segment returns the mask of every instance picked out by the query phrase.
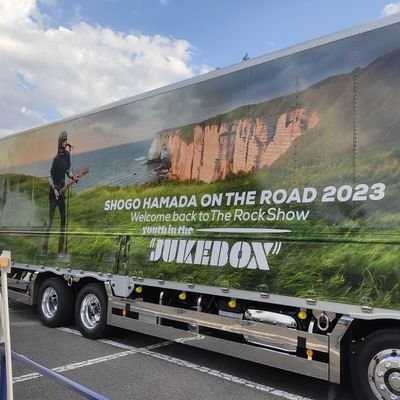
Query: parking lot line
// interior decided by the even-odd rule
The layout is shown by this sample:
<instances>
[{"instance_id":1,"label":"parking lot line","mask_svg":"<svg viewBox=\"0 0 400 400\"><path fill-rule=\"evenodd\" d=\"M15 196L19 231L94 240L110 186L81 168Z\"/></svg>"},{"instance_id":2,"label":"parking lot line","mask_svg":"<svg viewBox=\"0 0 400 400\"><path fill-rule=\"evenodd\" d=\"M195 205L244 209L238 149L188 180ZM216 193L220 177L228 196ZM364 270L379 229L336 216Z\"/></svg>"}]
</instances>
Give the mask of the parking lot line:
<instances>
[{"instance_id":1,"label":"parking lot line","mask_svg":"<svg viewBox=\"0 0 400 400\"><path fill-rule=\"evenodd\" d=\"M186 368L190 369L237 384L260 391L269 393L279 398L287 400L313 400L313 399L305 397L264 385L210 368L170 356L151 351L153 350L173 344L175 342L169 341L163 342L143 347L136 347L123 344L115 341L104 339L98 340L105 344L124 350L124 351L109 355L53 368L52 370L56 372L61 373L109 361L139 353L170 363ZM17 383L39 378L43 375L37 373L32 373L14 377L13 382ZM76 330L68 328L57 328L60 330L72 334L81 336L80 332Z\"/></svg>"},{"instance_id":2,"label":"parking lot line","mask_svg":"<svg viewBox=\"0 0 400 400\"><path fill-rule=\"evenodd\" d=\"M155 358L203 373L228 381L244 386L272 394L277 397L287 400L314 400L310 398L305 397L264 385L210 368L205 367L197 364L166 355L151 351L175 343L171 341L167 341L140 348L137 348L114 341L106 339L101 339L98 341L119 348L124 349L128 352L140 353ZM81 335L80 332L69 328L59 328L60 330L77 335Z\"/></svg>"}]
</instances>

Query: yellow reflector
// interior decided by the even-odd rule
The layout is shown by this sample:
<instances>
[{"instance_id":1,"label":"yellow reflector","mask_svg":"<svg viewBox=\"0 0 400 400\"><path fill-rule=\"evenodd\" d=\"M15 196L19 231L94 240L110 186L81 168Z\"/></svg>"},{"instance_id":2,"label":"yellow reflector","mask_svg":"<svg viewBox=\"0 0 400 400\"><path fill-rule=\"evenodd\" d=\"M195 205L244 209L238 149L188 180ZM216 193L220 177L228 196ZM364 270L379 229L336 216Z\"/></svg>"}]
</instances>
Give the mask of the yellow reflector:
<instances>
[{"instance_id":1,"label":"yellow reflector","mask_svg":"<svg viewBox=\"0 0 400 400\"><path fill-rule=\"evenodd\" d=\"M126 316L126 312L127 314L126 309L123 309L122 311L122 315L125 316Z\"/></svg>"},{"instance_id":2,"label":"yellow reflector","mask_svg":"<svg viewBox=\"0 0 400 400\"><path fill-rule=\"evenodd\" d=\"M236 308L237 302L236 304L236 300L232 299L228 302L228 307L231 308Z\"/></svg>"},{"instance_id":3,"label":"yellow reflector","mask_svg":"<svg viewBox=\"0 0 400 400\"><path fill-rule=\"evenodd\" d=\"M307 314L306 311L302 311L304 310L298 312L298 318L301 320L305 320L307 318Z\"/></svg>"},{"instance_id":4,"label":"yellow reflector","mask_svg":"<svg viewBox=\"0 0 400 400\"><path fill-rule=\"evenodd\" d=\"M185 292L181 292L178 297L179 297L179 299L183 301L184 300L186 300L186 296L187 297Z\"/></svg>"},{"instance_id":5,"label":"yellow reflector","mask_svg":"<svg viewBox=\"0 0 400 400\"><path fill-rule=\"evenodd\" d=\"M306 353L308 358L309 359L311 360L313 356L313 350L311 349L307 349Z\"/></svg>"},{"instance_id":6,"label":"yellow reflector","mask_svg":"<svg viewBox=\"0 0 400 400\"><path fill-rule=\"evenodd\" d=\"M135 292L139 294L142 293L142 289L143 290L141 286L137 286L135 289Z\"/></svg>"}]
</instances>

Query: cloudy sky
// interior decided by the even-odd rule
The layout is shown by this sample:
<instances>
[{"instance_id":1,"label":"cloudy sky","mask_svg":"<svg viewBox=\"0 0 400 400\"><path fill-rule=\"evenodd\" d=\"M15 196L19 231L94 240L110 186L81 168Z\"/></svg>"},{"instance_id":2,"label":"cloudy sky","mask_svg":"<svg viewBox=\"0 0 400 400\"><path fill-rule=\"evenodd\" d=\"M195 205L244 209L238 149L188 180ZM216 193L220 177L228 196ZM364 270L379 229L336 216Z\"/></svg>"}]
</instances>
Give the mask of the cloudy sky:
<instances>
[{"instance_id":1,"label":"cloudy sky","mask_svg":"<svg viewBox=\"0 0 400 400\"><path fill-rule=\"evenodd\" d=\"M324 35L400 12L400 2L385 0L337 0L333 1L309 0L282 0L278 2L261 0L13 0L0 0L0 83L1 87L0 108L0 137L75 114L158 87L240 62L245 54L252 58Z\"/></svg>"}]
</instances>

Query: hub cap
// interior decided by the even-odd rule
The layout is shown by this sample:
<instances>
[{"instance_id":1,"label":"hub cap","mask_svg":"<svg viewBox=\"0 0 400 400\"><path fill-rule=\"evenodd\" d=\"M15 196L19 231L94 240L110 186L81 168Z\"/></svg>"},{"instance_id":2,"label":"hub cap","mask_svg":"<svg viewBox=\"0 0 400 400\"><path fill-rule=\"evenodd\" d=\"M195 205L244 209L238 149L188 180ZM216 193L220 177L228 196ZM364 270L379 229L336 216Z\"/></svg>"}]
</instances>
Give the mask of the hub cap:
<instances>
[{"instance_id":1,"label":"hub cap","mask_svg":"<svg viewBox=\"0 0 400 400\"><path fill-rule=\"evenodd\" d=\"M400 400L400 349L387 349L380 352L374 356L369 365L368 372L368 378L371 389L377 397L386 400Z\"/></svg>"},{"instance_id":2,"label":"hub cap","mask_svg":"<svg viewBox=\"0 0 400 400\"><path fill-rule=\"evenodd\" d=\"M80 315L82 324L88 329L94 329L100 321L101 317L101 305L98 297L93 294L88 294L83 298L80 309Z\"/></svg>"},{"instance_id":3,"label":"hub cap","mask_svg":"<svg viewBox=\"0 0 400 400\"><path fill-rule=\"evenodd\" d=\"M58 297L57 293L53 287L49 287L45 289L43 293L41 305L42 311L44 315L47 319L49 319L53 318L56 314L58 307Z\"/></svg>"}]
</instances>

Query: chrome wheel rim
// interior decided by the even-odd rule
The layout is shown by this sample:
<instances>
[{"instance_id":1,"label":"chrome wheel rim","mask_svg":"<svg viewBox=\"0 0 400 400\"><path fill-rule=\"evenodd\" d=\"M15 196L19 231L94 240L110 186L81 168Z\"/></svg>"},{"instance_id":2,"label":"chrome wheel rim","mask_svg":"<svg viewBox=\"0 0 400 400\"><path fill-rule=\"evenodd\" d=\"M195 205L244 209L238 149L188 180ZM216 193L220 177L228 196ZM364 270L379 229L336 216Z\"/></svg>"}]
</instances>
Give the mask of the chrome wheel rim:
<instances>
[{"instance_id":1,"label":"chrome wheel rim","mask_svg":"<svg viewBox=\"0 0 400 400\"><path fill-rule=\"evenodd\" d=\"M43 313L46 318L49 319L53 318L56 314L58 309L58 296L56 290L52 287L47 287L44 291L42 296L41 307Z\"/></svg>"},{"instance_id":2,"label":"chrome wheel rim","mask_svg":"<svg viewBox=\"0 0 400 400\"><path fill-rule=\"evenodd\" d=\"M368 372L368 381L373 392L377 397L386 400L400 400L400 349L385 349L374 356L369 363Z\"/></svg>"},{"instance_id":3,"label":"chrome wheel rim","mask_svg":"<svg viewBox=\"0 0 400 400\"><path fill-rule=\"evenodd\" d=\"M93 329L97 326L100 321L101 317L101 306L100 301L96 295L92 294L87 294L83 299L81 303L80 310L80 315L81 321L83 325L86 329Z\"/></svg>"}]
</instances>

